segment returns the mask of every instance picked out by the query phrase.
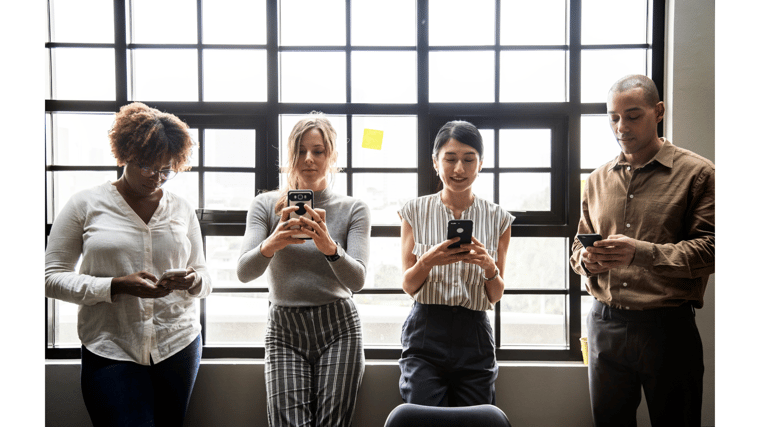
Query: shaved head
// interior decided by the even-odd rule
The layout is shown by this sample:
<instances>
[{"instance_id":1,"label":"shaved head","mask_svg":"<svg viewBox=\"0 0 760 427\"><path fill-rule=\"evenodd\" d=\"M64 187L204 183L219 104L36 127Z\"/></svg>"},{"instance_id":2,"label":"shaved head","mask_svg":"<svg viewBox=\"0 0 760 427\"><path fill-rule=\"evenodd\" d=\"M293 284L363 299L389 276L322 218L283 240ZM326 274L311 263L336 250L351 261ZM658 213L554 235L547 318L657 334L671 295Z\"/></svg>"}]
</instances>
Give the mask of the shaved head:
<instances>
[{"instance_id":1,"label":"shaved head","mask_svg":"<svg viewBox=\"0 0 760 427\"><path fill-rule=\"evenodd\" d=\"M660 102L659 94L655 83L648 77L644 75L628 75L618 80L609 90L608 96L617 93L626 92L640 87L643 91L645 101L651 106L654 106Z\"/></svg>"}]
</instances>

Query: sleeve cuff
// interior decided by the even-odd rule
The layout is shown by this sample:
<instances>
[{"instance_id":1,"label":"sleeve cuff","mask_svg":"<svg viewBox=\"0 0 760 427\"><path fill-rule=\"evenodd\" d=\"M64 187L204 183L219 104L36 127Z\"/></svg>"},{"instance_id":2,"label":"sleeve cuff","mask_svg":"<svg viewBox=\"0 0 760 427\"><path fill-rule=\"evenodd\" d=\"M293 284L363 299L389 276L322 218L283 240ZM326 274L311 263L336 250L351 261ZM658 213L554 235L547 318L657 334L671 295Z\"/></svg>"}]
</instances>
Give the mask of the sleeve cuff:
<instances>
[{"instance_id":1,"label":"sleeve cuff","mask_svg":"<svg viewBox=\"0 0 760 427\"><path fill-rule=\"evenodd\" d=\"M642 241L638 240L636 244L634 257L630 265L644 268L648 270L651 270L654 260L654 244L649 242Z\"/></svg>"}]
</instances>

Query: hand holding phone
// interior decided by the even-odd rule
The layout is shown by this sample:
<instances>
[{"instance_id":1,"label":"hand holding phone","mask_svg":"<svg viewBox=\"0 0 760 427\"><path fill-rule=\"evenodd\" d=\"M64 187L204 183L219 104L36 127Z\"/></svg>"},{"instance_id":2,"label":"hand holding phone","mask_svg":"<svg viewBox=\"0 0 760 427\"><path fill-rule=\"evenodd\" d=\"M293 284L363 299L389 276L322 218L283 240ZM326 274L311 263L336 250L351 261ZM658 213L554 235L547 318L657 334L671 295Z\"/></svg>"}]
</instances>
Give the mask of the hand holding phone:
<instances>
[{"instance_id":1,"label":"hand holding phone","mask_svg":"<svg viewBox=\"0 0 760 427\"><path fill-rule=\"evenodd\" d=\"M586 248L590 246L593 246L594 242L601 240L602 240L602 236L598 234L578 234L577 237L581 244Z\"/></svg>"},{"instance_id":2,"label":"hand holding phone","mask_svg":"<svg viewBox=\"0 0 760 427\"><path fill-rule=\"evenodd\" d=\"M448 222L447 233L447 240L456 237L460 237L459 241L448 246L448 248L459 248L463 244L468 244L472 243L473 220L451 220Z\"/></svg>"},{"instance_id":3,"label":"hand holding phone","mask_svg":"<svg viewBox=\"0 0 760 427\"><path fill-rule=\"evenodd\" d=\"M156 284L160 286L166 280L172 277L184 277L188 274L187 269L177 268L179 269L169 269L165 270L161 276Z\"/></svg>"},{"instance_id":4,"label":"hand holding phone","mask_svg":"<svg viewBox=\"0 0 760 427\"><path fill-rule=\"evenodd\" d=\"M307 211L303 205L307 205L313 209L313 190L288 190L288 206L296 206L299 208L290 214L290 219L295 219L302 216L311 220L311 216ZM294 238L303 239L311 239L310 237L304 234L298 234L293 236Z\"/></svg>"}]
</instances>

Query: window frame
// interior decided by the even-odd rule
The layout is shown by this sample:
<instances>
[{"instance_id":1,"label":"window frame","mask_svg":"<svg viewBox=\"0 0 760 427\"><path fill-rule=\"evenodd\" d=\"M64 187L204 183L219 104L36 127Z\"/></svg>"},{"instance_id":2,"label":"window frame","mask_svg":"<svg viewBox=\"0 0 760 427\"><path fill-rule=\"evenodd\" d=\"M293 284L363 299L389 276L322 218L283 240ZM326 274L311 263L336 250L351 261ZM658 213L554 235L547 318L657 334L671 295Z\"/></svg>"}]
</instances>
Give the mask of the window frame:
<instances>
[{"instance_id":1,"label":"window frame","mask_svg":"<svg viewBox=\"0 0 760 427\"><path fill-rule=\"evenodd\" d=\"M566 237L568 255L580 217L580 175L594 170L580 168L580 118L587 114L606 114L605 103L581 103L581 52L595 49L647 49L647 69L662 95L663 91L665 47L665 0L648 0L647 44L581 45L581 0L566 0L567 37L565 46L513 46L500 44L500 0L495 0L495 44L487 46L428 46L428 0L418 0L416 6L417 37L416 46L351 46L351 0L346 0L346 46L278 46L279 21L278 0L266 0L267 42L262 45L224 45L202 44L202 0L197 0L197 20L198 42L194 44L161 45L128 43L130 0L114 0L114 43L64 43L47 41L45 45L50 58L55 48L114 48L116 98L112 101L84 101L45 99L45 114L64 112L117 112L120 107L130 102L129 57L134 49L157 47L198 50L198 102L147 102L153 107L173 113L199 131L199 144L203 144L203 128L237 128L256 129L256 164L254 168L209 167L204 164L202 155L193 170L199 173L199 204L204 202L204 171L255 172L256 192L277 189L279 182L278 158L280 115L303 114L315 109L330 115L347 115L347 139L352 135L352 115L411 115L417 117L417 196L433 193L437 182L432 166L430 145L439 126L451 119L463 119L495 129L549 124L552 131L551 212L528 212L517 215L512 232L513 237ZM566 53L567 102L545 103L504 103L499 101L501 51L560 49ZM415 51L417 55L417 102L413 104L355 104L351 102L351 52L378 51ZM493 51L495 58L495 103L429 103L428 73L430 51L480 50ZM285 51L346 51L346 103L280 103L280 54ZM217 49L265 49L267 58L267 102L203 102L203 50L210 47ZM581 287L581 278L566 265L566 289L506 289L503 295L563 295L565 299L565 330L567 347L557 348L502 348L499 304L494 327L498 360L561 361L581 361L581 298L589 294ZM198 208L205 250L206 236L243 235L246 211L215 211ZM205 300L201 300L201 322L203 326L203 358L264 358L264 347L206 346ZM80 357L79 347L50 347L49 340L54 333L55 304L46 299L45 355L47 359L75 359ZM347 187L349 195L353 194L353 172L410 172L410 168L390 169L357 168L352 165L351 144L347 144ZM401 348L364 346L367 359L398 359ZM49 165L46 157L46 172L100 170L122 172L117 166L69 166ZM400 226L372 225L371 237L400 237ZM214 288L215 293L267 292L265 287ZM398 294L404 292L393 287L361 290L366 294ZM53 93L53 59L48 62L49 91ZM46 211L44 236L49 236L51 225ZM496 178L494 195L498 200L498 182ZM45 195L47 200L48 183L46 178ZM48 19L48 34L52 33Z\"/></svg>"}]
</instances>

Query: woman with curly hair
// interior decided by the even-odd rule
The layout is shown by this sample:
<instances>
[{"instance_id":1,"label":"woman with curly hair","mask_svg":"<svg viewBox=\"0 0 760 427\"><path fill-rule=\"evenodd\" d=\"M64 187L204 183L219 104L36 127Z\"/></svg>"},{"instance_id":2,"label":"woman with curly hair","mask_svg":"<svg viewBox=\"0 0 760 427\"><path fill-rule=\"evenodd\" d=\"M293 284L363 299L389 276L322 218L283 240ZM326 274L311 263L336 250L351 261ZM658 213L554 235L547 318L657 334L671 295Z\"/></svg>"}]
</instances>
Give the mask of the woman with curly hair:
<instances>
[{"instance_id":1,"label":"woman with curly hair","mask_svg":"<svg viewBox=\"0 0 760 427\"><path fill-rule=\"evenodd\" d=\"M238 278L245 283L269 271L270 306L265 341L265 373L269 426L350 426L364 369L364 360L361 326L352 295L363 288L369 255L370 214L368 206L360 200L332 192L328 180L336 170L336 131L327 119L319 114L313 114L295 124L288 140L288 179L279 192L264 193L254 199L248 212L246 229L237 268ZM286 197L289 189L313 190L315 209L304 206L310 217L289 218L298 206L286 207Z\"/></svg>"},{"instance_id":2,"label":"woman with curly hair","mask_svg":"<svg viewBox=\"0 0 760 427\"><path fill-rule=\"evenodd\" d=\"M209 295L211 286L205 263L199 224L193 208L187 201L163 189L162 185L180 171L186 170L193 143L188 132L188 126L175 116L136 102L121 108L109 133L111 149L123 173L118 179L75 194L64 207L52 226L46 251L46 296L78 305L78 334L82 342L81 387L86 406L94 426L182 426L198 369L201 355L200 324L196 299ZM170 269L180 270L177 276L159 279L163 272ZM81 265L78 272L74 269L81 255Z\"/></svg>"}]
</instances>

